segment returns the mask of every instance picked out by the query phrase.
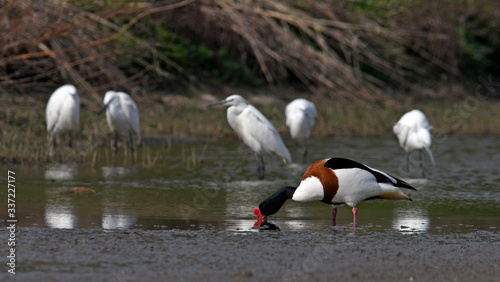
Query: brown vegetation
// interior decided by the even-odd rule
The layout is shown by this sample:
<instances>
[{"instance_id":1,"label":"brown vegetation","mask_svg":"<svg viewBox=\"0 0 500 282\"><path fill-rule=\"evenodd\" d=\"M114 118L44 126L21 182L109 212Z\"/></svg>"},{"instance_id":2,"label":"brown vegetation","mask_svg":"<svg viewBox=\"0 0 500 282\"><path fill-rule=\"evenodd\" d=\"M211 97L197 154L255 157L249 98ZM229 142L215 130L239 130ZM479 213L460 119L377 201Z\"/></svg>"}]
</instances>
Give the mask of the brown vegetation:
<instances>
[{"instance_id":1,"label":"brown vegetation","mask_svg":"<svg viewBox=\"0 0 500 282\"><path fill-rule=\"evenodd\" d=\"M394 104L383 91L395 86L406 91L416 88L433 97L438 95L425 89L435 88L437 83L462 79L467 65L465 56L469 51L480 58L499 51L490 49L500 46L500 37L490 32L500 29L498 18L499 4L485 1L475 1L459 4L445 0L430 3L414 0L407 3L357 3L334 0L320 1L226 0L197 1L193 0L143 1L126 1L115 4L79 0L51 2L47 1L6 1L0 13L0 89L30 92L34 88L51 90L63 83L75 83L83 94L83 102L94 107L101 102L100 93L111 88L138 92L137 85L147 90L163 83L147 84L151 77L164 82L172 82L197 89L203 85L192 71L175 63L175 54L161 52L170 43L159 40L151 26L160 21L165 28L199 44L206 44L215 49L224 48L272 85L297 80L315 93L322 92L352 101L373 101ZM483 39L490 48L475 44Z\"/></svg>"},{"instance_id":2,"label":"brown vegetation","mask_svg":"<svg viewBox=\"0 0 500 282\"><path fill-rule=\"evenodd\" d=\"M102 98L97 93L112 88L131 88L137 80L156 67L143 61L143 55L160 57L153 45L141 39L128 30L139 20L149 14L175 8L194 1L184 1L174 5L166 5L159 7L153 7L148 3L137 2L115 7L105 7L101 10L92 12L77 8L63 1L54 2L44 1L21 0L19 1L8 1L6 6L0 13L0 89L13 88L21 92L35 89L53 89L57 86L70 82L78 85L80 92L87 93L82 100L92 105L101 104ZM144 67L133 75L125 73L121 68L124 62L132 62ZM123 25L119 20L126 21ZM155 73L162 73L159 69ZM123 46L128 41L129 45ZM164 59L168 64L169 59Z\"/></svg>"}]
</instances>

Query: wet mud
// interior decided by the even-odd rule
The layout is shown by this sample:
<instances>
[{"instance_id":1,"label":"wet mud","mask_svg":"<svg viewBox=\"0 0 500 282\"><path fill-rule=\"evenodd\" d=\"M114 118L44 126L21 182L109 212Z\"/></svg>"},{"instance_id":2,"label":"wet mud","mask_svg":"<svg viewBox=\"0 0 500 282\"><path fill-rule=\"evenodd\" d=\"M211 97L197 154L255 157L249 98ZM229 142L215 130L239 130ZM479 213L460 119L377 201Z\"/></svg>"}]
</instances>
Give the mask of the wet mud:
<instances>
[{"instance_id":1,"label":"wet mud","mask_svg":"<svg viewBox=\"0 0 500 282\"><path fill-rule=\"evenodd\" d=\"M481 231L459 234L408 233L395 231L384 233L364 231L359 232L351 227L327 228L323 231L254 231L186 230L141 230L137 229L106 231L102 229L76 229L72 230L26 227L17 232L17 257L16 274L1 273L0 280L30 281L228 281L391 281L498 281L500 274L500 233L490 231ZM0 253L7 253L6 243L0 246Z\"/></svg>"}]
</instances>

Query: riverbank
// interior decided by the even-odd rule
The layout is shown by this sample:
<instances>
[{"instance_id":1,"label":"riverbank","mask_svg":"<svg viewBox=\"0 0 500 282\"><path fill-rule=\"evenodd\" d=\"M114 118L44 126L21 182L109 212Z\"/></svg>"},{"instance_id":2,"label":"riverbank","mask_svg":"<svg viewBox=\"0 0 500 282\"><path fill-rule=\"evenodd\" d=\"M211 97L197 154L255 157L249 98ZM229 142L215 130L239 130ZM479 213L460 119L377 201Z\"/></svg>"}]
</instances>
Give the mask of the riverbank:
<instances>
[{"instance_id":1,"label":"riverbank","mask_svg":"<svg viewBox=\"0 0 500 282\"><path fill-rule=\"evenodd\" d=\"M354 103L350 101L335 99L331 96L318 94L314 95L274 88L252 90L244 89L224 88L219 92L196 94L153 93L141 96L133 95L139 107L143 145L148 146L193 140L215 140L223 138L237 138L227 122L225 108L207 108L205 104L224 98L232 93L238 93L245 97L268 117L278 130L286 142L291 142L285 122L284 110L288 102L298 97L306 97L315 103L319 113L312 134L313 136L366 136L391 135L393 125L405 112L418 107L425 113L433 126L434 139L451 134L500 134L500 110L500 101L487 96L473 95L451 101L442 99L428 99L415 101L408 98L393 106L385 106L367 103ZM54 152L48 142L45 121L45 106L50 94L45 95L31 96L25 95L3 94L0 98L0 125L2 129L2 141L0 145L0 163L10 163L68 161L92 162L97 147L109 146L111 140L109 130L104 115L98 116L97 110L82 102L79 131L74 132L75 150L69 149L66 144L67 140L66 135L58 140L60 147Z\"/></svg>"}]
</instances>

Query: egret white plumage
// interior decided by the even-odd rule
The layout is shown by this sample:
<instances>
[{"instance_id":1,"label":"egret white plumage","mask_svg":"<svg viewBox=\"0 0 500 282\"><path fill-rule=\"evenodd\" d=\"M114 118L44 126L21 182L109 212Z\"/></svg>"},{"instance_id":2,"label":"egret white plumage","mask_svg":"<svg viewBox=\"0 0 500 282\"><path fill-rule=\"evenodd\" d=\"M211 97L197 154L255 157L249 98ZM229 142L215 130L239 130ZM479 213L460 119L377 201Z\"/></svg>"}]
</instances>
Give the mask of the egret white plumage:
<instances>
[{"instance_id":1,"label":"egret white plumage","mask_svg":"<svg viewBox=\"0 0 500 282\"><path fill-rule=\"evenodd\" d=\"M115 132L114 141L114 155L116 155L118 148L118 134L124 134L129 136L130 148L132 155L133 162L135 163L135 159L133 141L133 135L137 135L137 144L140 144L141 139L139 115L138 109L132 98L127 94L123 92L107 91L104 97L104 105L98 114L100 114L106 110L106 114L107 122L112 132Z\"/></svg>"},{"instance_id":2,"label":"egret white plumage","mask_svg":"<svg viewBox=\"0 0 500 282\"><path fill-rule=\"evenodd\" d=\"M431 149L432 138L430 132L432 127L424 113L419 110L415 109L404 114L397 123L393 126L393 130L397 137L400 145L406 151L407 167L407 171L409 171L409 153L418 149L420 153L420 165L423 174L422 151L423 150L427 151L432 164L435 165L434 158Z\"/></svg>"},{"instance_id":3,"label":"egret white plumage","mask_svg":"<svg viewBox=\"0 0 500 282\"><path fill-rule=\"evenodd\" d=\"M314 120L317 115L317 111L314 104L310 101L303 98L299 98L294 100L286 106L285 115L286 113L286 124L289 128L291 137L297 142L302 143L304 148L303 154L303 158L305 162L308 151L307 143L314 125Z\"/></svg>"},{"instance_id":4,"label":"egret white plumage","mask_svg":"<svg viewBox=\"0 0 500 282\"><path fill-rule=\"evenodd\" d=\"M246 145L250 147L255 152L258 164L258 170L259 180L264 178L265 167L263 158L263 154L273 154L279 156L285 164L290 163L291 159L290 153L284 144L278 132L269 120L258 110L240 95L234 94L221 101L209 104L206 106L212 106L221 104L229 106L227 110L227 116L228 122L233 129Z\"/></svg>"},{"instance_id":5,"label":"egret white plumage","mask_svg":"<svg viewBox=\"0 0 500 282\"><path fill-rule=\"evenodd\" d=\"M404 188L412 190L417 190L404 181L381 171L349 159L339 158L331 158L317 161L309 166L305 172L298 187L285 187L279 190L260 203L258 208L255 208L254 213L259 217L258 224L266 217L276 213L288 199L300 202L320 201L333 206L332 215L332 225L336 225L337 208L342 205L346 204L352 207L354 225L356 225L358 217L357 208L357 204L362 201L374 199L402 199L411 200L408 192L404 192L399 188Z\"/></svg>"},{"instance_id":6,"label":"egret white plumage","mask_svg":"<svg viewBox=\"0 0 500 282\"><path fill-rule=\"evenodd\" d=\"M47 130L49 133L49 138L53 140L54 147L56 147L56 137L62 133L69 132L69 146L72 147L72 129L79 126L80 100L76 87L67 83L55 90L49 99L46 108L46 114Z\"/></svg>"}]
</instances>

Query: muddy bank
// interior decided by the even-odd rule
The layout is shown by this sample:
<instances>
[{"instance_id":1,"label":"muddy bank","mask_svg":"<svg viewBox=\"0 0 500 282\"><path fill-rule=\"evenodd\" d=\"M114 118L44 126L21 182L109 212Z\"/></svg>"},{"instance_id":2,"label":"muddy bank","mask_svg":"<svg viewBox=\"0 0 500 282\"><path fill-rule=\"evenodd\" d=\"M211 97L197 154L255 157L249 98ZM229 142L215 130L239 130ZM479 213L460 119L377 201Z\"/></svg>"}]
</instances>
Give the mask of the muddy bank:
<instances>
[{"instance_id":1,"label":"muddy bank","mask_svg":"<svg viewBox=\"0 0 500 282\"><path fill-rule=\"evenodd\" d=\"M100 229L63 230L39 228L22 228L17 234L17 262L15 275L8 274L5 267L0 279L13 278L19 281L43 280L48 281L180 281L282 281L324 281L328 280L373 281L498 281L500 274L500 233L487 231L480 231L463 234L411 234L398 232L378 233L359 231L354 234L352 228L304 232L277 231L257 232L238 232L211 230L146 230L104 231ZM7 244L1 244L0 252L7 255Z\"/></svg>"}]
</instances>

